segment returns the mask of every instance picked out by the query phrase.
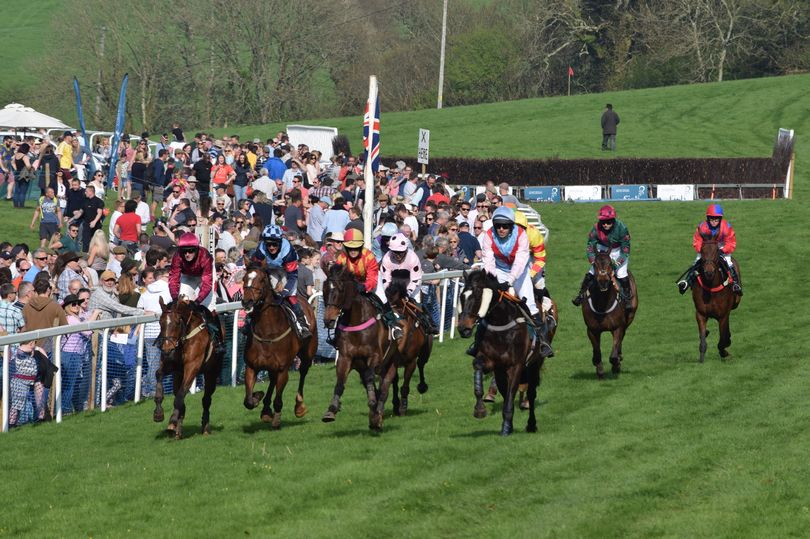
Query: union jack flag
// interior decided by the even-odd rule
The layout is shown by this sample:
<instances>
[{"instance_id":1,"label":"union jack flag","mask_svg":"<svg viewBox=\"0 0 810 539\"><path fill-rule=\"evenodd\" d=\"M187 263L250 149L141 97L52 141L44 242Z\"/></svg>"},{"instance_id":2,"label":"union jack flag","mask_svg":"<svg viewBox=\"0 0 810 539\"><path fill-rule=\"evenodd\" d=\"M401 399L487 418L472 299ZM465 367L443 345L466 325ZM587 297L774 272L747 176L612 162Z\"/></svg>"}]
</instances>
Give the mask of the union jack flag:
<instances>
[{"instance_id":1,"label":"union jack flag","mask_svg":"<svg viewBox=\"0 0 810 539\"><path fill-rule=\"evenodd\" d=\"M380 163L380 117L379 96L376 100L374 123L373 121L373 135L371 143L371 148L369 148L369 106L368 101L365 108L363 124L363 145L365 152L365 160L371 159L371 166L372 172L376 173L379 169Z\"/></svg>"}]
</instances>

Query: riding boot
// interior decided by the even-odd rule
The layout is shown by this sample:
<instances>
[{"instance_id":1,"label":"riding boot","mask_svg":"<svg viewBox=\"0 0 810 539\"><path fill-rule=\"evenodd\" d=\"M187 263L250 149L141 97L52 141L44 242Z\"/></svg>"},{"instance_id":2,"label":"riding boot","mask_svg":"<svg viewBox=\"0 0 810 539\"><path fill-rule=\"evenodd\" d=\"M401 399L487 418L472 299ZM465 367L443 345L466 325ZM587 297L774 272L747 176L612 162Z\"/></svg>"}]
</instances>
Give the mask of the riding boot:
<instances>
[{"instance_id":1,"label":"riding boot","mask_svg":"<svg viewBox=\"0 0 810 539\"><path fill-rule=\"evenodd\" d=\"M337 341L340 330L336 327L330 337L327 331L327 338L325 339L326 343L333 347L333 348L337 348Z\"/></svg>"},{"instance_id":2,"label":"riding boot","mask_svg":"<svg viewBox=\"0 0 810 539\"><path fill-rule=\"evenodd\" d=\"M474 338L472 344L468 348L465 353L475 358L478 352L480 342L483 336L483 330L480 324L476 330Z\"/></svg>"},{"instance_id":3,"label":"riding boot","mask_svg":"<svg viewBox=\"0 0 810 539\"><path fill-rule=\"evenodd\" d=\"M589 273L586 273L584 278L579 292L577 296L572 299L572 303L576 306L580 306L585 297L587 291L593 281L593 275Z\"/></svg>"},{"instance_id":4,"label":"riding boot","mask_svg":"<svg viewBox=\"0 0 810 539\"><path fill-rule=\"evenodd\" d=\"M691 286L694 281L697 268L697 263L694 263L686 272L683 278L677 282L678 289L680 294L683 295Z\"/></svg>"},{"instance_id":5,"label":"riding boot","mask_svg":"<svg viewBox=\"0 0 810 539\"><path fill-rule=\"evenodd\" d=\"M391 328L391 334L393 339L397 340L401 337L403 333L399 323L399 317L388 302L382 303L382 318L387 327Z\"/></svg>"},{"instance_id":6,"label":"riding boot","mask_svg":"<svg viewBox=\"0 0 810 539\"><path fill-rule=\"evenodd\" d=\"M633 308L632 307L632 291L629 276L624 278L619 278L618 281L621 287L621 295L624 302L624 306L626 310Z\"/></svg>"},{"instance_id":7,"label":"riding boot","mask_svg":"<svg viewBox=\"0 0 810 539\"><path fill-rule=\"evenodd\" d=\"M733 281L732 289L736 295L742 296L743 294L742 285L735 267L730 265L726 265Z\"/></svg>"},{"instance_id":8,"label":"riding boot","mask_svg":"<svg viewBox=\"0 0 810 539\"><path fill-rule=\"evenodd\" d=\"M296 323L299 335L301 339L305 339L311 337L311 333L309 329L309 325L305 315L299 303L290 303L295 314L296 318Z\"/></svg>"},{"instance_id":9,"label":"riding boot","mask_svg":"<svg viewBox=\"0 0 810 539\"><path fill-rule=\"evenodd\" d=\"M213 339L213 353L216 355L224 355L225 351L225 344L223 336L221 323L218 314L208 311L209 315L209 319L206 322L210 333Z\"/></svg>"},{"instance_id":10,"label":"riding boot","mask_svg":"<svg viewBox=\"0 0 810 539\"><path fill-rule=\"evenodd\" d=\"M549 343L547 327L543 319L543 315L540 312L534 315L534 319L538 340L537 345L540 351L541 358L553 357L554 353Z\"/></svg>"}]
</instances>

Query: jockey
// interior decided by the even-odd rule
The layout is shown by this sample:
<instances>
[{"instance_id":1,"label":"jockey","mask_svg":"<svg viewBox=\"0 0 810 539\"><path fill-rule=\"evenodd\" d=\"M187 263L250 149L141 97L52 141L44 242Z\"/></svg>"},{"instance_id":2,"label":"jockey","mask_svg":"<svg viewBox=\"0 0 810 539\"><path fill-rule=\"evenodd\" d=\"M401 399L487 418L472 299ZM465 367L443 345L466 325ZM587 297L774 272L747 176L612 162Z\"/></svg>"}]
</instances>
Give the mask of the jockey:
<instances>
[{"instance_id":1,"label":"jockey","mask_svg":"<svg viewBox=\"0 0 810 539\"><path fill-rule=\"evenodd\" d=\"M360 290L383 314L383 320L393 331L395 338L401 337L401 329L398 323L398 319L389 304L380 302L378 296L373 293L377 287L379 275L379 265L373 253L364 247L364 238L363 233L355 229L348 229L344 236L343 250L338 253L334 263L341 265L354 276Z\"/></svg>"},{"instance_id":2,"label":"jockey","mask_svg":"<svg viewBox=\"0 0 810 539\"><path fill-rule=\"evenodd\" d=\"M382 260L383 256L388 252L390 239L399 231L395 223L388 222L383 225L379 236L372 241L372 251L378 262Z\"/></svg>"},{"instance_id":3,"label":"jockey","mask_svg":"<svg viewBox=\"0 0 810 539\"><path fill-rule=\"evenodd\" d=\"M213 258L207 250L201 247L198 238L194 233L186 232L180 236L177 242L178 248L171 261L169 276L169 292L174 302L182 295L193 301L197 312L202 315L213 341L216 353L224 353L224 344L220 321L214 309L213 279Z\"/></svg>"},{"instance_id":4,"label":"jockey","mask_svg":"<svg viewBox=\"0 0 810 539\"><path fill-rule=\"evenodd\" d=\"M423 273L419 258L413 250L409 248L410 243L403 233L396 233L391 237L388 247L388 252L384 255L380 265L380 276L376 294L384 304L384 312L390 309L385 291L398 276L394 274L408 273L407 296L417 303L416 296L419 292ZM436 334L436 329L428 316L422 316L422 322L427 332ZM393 338L397 338L402 334L395 329Z\"/></svg>"},{"instance_id":5,"label":"jockey","mask_svg":"<svg viewBox=\"0 0 810 539\"><path fill-rule=\"evenodd\" d=\"M497 278L503 290L513 289L518 297L524 300L537 328L544 328L535 300L529 266L530 252L528 232L519 226L515 226L515 212L510 208L501 206L493 214L492 221L493 225L484 235L482 245L482 256L485 270ZM539 344L543 357L548 357L553 353L545 338L541 338ZM476 341L467 353L475 357L477 350ZM479 340L477 331L475 341Z\"/></svg>"},{"instance_id":6,"label":"jockey","mask_svg":"<svg viewBox=\"0 0 810 539\"><path fill-rule=\"evenodd\" d=\"M548 323L544 331L548 332L556 326L556 321L551 310L551 304L550 295L545 286L545 275L546 253L543 234L533 226L529 224L526 216L522 211L514 211L516 224L526 231L531 255L529 264L529 274L537 296L544 299L540 308L546 315ZM547 339L547 334L543 336Z\"/></svg>"},{"instance_id":7,"label":"jockey","mask_svg":"<svg viewBox=\"0 0 810 539\"><path fill-rule=\"evenodd\" d=\"M286 272L286 283L282 294L288 302L295 314L299 336L303 339L311 336L307 320L297 298L298 258L297 253L287 239L283 237L283 231L278 225L266 225L261 235L262 242L253 254L253 261L263 265L267 268L280 268Z\"/></svg>"},{"instance_id":8,"label":"jockey","mask_svg":"<svg viewBox=\"0 0 810 539\"><path fill-rule=\"evenodd\" d=\"M677 283L681 294L684 294L694 280L698 267L698 263L703 242L707 240L714 240L718 243L718 247L722 253L722 257L733 280L732 289L738 296L743 294L739 277L733 264L732 255L736 248L736 234L730 223L723 218L724 212L720 204L714 203L708 206L706 214L706 220L698 225L693 237L693 246L698 254L694 264L688 269L684 278Z\"/></svg>"},{"instance_id":9,"label":"jockey","mask_svg":"<svg viewBox=\"0 0 810 539\"><path fill-rule=\"evenodd\" d=\"M615 275L621 287L621 295L624 301L625 310L631 308L632 293L630 281L628 274L628 265L630 253L630 234L625 224L616 218L616 210L610 205L606 205L599 209L598 220L589 234L586 246L586 254L591 267L583 280L579 294L571 301L575 306L579 306L583 300L586 292L593 281L594 270L593 263L598 252L608 252L616 268Z\"/></svg>"}]
</instances>

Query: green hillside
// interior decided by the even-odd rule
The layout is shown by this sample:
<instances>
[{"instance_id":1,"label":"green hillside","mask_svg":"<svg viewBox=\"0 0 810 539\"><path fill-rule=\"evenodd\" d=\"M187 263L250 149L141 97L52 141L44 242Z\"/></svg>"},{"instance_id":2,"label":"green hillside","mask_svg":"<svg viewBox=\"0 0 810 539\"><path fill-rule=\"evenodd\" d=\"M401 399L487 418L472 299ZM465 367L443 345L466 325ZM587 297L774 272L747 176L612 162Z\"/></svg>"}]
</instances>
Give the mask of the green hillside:
<instances>
[{"instance_id":1,"label":"green hillside","mask_svg":"<svg viewBox=\"0 0 810 539\"><path fill-rule=\"evenodd\" d=\"M381 104L381 154L390 155L416 155L418 128L431 129L431 156L452 156L542 158L556 156L562 158L607 157L600 149L601 137L599 119L605 103L612 103L621 118L616 155L638 157L769 156L779 127L795 129L797 136L797 193L807 189L801 140L810 130L810 75L791 76L563 97L535 99L433 110L386 113L384 99ZM355 153L361 150L362 118L358 117L289 121L294 123L333 126L349 136ZM238 133L244 137L268 137L287 124L213 129L218 134Z\"/></svg>"},{"instance_id":2,"label":"green hillside","mask_svg":"<svg viewBox=\"0 0 810 539\"><path fill-rule=\"evenodd\" d=\"M0 94L10 99L22 100L24 104L28 104L20 96L28 95L32 86L37 82L43 80L42 75L31 62L34 57L38 57L43 50L53 49L58 46L69 46L71 39L79 39L84 36L64 36L62 40L52 34L49 30L52 18L62 7L61 0L39 0L33 1L5 0L2 4L3 14L0 18L0 33L3 37L3 45L0 49L0 63L3 67L3 75L0 79ZM0 107L4 106L8 103L1 103ZM69 96L67 87L65 93Z\"/></svg>"}]
</instances>

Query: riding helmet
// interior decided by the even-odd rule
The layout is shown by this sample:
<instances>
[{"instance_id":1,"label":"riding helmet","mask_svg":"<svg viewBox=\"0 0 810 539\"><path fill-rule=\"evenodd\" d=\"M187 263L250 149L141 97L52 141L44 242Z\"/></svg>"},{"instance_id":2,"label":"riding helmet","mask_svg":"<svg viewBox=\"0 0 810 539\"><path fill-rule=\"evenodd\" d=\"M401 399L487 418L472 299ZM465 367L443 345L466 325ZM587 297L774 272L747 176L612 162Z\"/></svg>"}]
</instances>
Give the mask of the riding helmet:
<instances>
[{"instance_id":1,"label":"riding helmet","mask_svg":"<svg viewBox=\"0 0 810 539\"><path fill-rule=\"evenodd\" d=\"M389 243L389 250L393 252L406 252L409 246L409 242L405 235L401 233L396 233L391 239Z\"/></svg>"},{"instance_id":2,"label":"riding helmet","mask_svg":"<svg viewBox=\"0 0 810 539\"><path fill-rule=\"evenodd\" d=\"M514 211L510 208L504 206L500 206L493 214L492 221L494 223L506 223L515 224L515 215Z\"/></svg>"},{"instance_id":3,"label":"riding helmet","mask_svg":"<svg viewBox=\"0 0 810 539\"><path fill-rule=\"evenodd\" d=\"M514 211L515 223L525 229L529 228L528 227L528 220L524 212L518 211Z\"/></svg>"},{"instance_id":4,"label":"riding helmet","mask_svg":"<svg viewBox=\"0 0 810 539\"><path fill-rule=\"evenodd\" d=\"M178 240L177 243L178 248L192 248L200 246L199 240L195 234L190 232L185 232L187 233L182 234Z\"/></svg>"},{"instance_id":5,"label":"riding helmet","mask_svg":"<svg viewBox=\"0 0 810 539\"><path fill-rule=\"evenodd\" d=\"M384 224L381 231L381 236L386 237L391 237L395 235L398 231L396 224L390 222Z\"/></svg>"},{"instance_id":6,"label":"riding helmet","mask_svg":"<svg viewBox=\"0 0 810 539\"><path fill-rule=\"evenodd\" d=\"M707 217L723 217L724 215L721 205L716 203L713 203L708 206L706 214Z\"/></svg>"},{"instance_id":7,"label":"riding helmet","mask_svg":"<svg viewBox=\"0 0 810 539\"><path fill-rule=\"evenodd\" d=\"M271 224L266 226L265 227L261 236L263 241L270 241L274 240L279 241L283 238L283 233L282 228L276 225Z\"/></svg>"},{"instance_id":8,"label":"riding helmet","mask_svg":"<svg viewBox=\"0 0 810 539\"><path fill-rule=\"evenodd\" d=\"M364 240L363 233L356 229L350 229L345 232L344 239L344 247L346 248L355 249L362 248L364 244Z\"/></svg>"},{"instance_id":9,"label":"riding helmet","mask_svg":"<svg viewBox=\"0 0 810 539\"><path fill-rule=\"evenodd\" d=\"M606 205L601 207L598 214L598 221L604 221L610 220L616 218L616 212L612 205Z\"/></svg>"}]
</instances>

